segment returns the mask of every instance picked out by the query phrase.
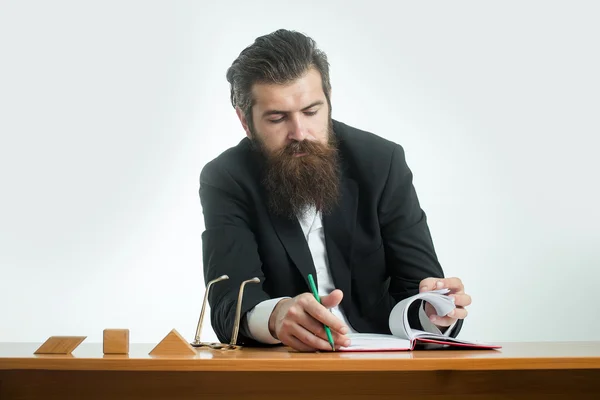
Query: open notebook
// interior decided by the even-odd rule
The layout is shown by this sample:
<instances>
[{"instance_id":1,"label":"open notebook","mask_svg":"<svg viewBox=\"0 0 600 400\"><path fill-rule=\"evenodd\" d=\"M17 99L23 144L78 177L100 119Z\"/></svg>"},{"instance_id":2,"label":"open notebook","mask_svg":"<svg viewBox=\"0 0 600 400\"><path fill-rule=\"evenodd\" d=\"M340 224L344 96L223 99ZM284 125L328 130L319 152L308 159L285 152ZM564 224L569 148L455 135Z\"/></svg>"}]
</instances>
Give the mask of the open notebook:
<instances>
[{"instance_id":1,"label":"open notebook","mask_svg":"<svg viewBox=\"0 0 600 400\"><path fill-rule=\"evenodd\" d=\"M392 335L382 334L370 334L354 333L346 335L351 339L351 346L340 348L340 351L412 351L417 344L427 344L426 348L447 348L456 347L476 349L494 349L502 347L496 345L459 339L413 329L409 326L408 317L409 306L416 300L423 300L429 302L435 309L438 315L446 315L455 308L454 299L446 295L450 290L442 289L418 294L401 301L393 308L389 318L389 325Z\"/></svg>"}]
</instances>

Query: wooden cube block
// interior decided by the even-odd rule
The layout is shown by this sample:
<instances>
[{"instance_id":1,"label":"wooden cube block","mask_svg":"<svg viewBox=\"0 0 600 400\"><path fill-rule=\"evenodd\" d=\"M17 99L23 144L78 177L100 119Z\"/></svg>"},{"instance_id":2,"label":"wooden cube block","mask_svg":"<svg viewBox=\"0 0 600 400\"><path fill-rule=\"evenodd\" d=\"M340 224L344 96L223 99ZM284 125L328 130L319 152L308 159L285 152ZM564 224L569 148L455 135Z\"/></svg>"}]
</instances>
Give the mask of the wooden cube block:
<instances>
[{"instance_id":1,"label":"wooden cube block","mask_svg":"<svg viewBox=\"0 0 600 400\"><path fill-rule=\"evenodd\" d=\"M105 329L103 332L103 354L129 354L129 329Z\"/></svg>"}]
</instances>

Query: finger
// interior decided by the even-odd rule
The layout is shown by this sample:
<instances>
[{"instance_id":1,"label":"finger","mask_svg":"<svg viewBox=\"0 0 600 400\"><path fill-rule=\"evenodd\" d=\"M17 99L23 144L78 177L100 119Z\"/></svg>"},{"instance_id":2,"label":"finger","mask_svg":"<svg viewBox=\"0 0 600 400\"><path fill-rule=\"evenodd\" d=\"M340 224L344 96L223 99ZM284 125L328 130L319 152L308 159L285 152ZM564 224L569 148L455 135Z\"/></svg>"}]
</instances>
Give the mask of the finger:
<instances>
[{"instance_id":1,"label":"finger","mask_svg":"<svg viewBox=\"0 0 600 400\"><path fill-rule=\"evenodd\" d=\"M304 328L326 341L328 341L328 337L323 324L318 321L308 314L303 317L299 317L298 321L299 325L303 326ZM332 338L335 345L348 346L350 345L350 339L346 336L335 331L336 330L331 330Z\"/></svg>"},{"instance_id":2,"label":"finger","mask_svg":"<svg viewBox=\"0 0 600 400\"><path fill-rule=\"evenodd\" d=\"M322 304L318 303L313 297L313 301L305 300L303 305L306 312L315 319L321 323L329 326L333 330L339 333L344 334L348 333L348 327L338 318L334 315L326 308Z\"/></svg>"},{"instance_id":3,"label":"finger","mask_svg":"<svg viewBox=\"0 0 600 400\"><path fill-rule=\"evenodd\" d=\"M427 316L430 317L433 315L437 315L437 313L435 309L431 303L427 302L425 302L425 311Z\"/></svg>"},{"instance_id":4,"label":"finger","mask_svg":"<svg viewBox=\"0 0 600 400\"><path fill-rule=\"evenodd\" d=\"M311 352L315 351L315 349L307 345L295 337L291 335L286 335L288 336L285 336L281 339L282 343L293 348L294 349L298 351L305 352Z\"/></svg>"},{"instance_id":5,"label":"finger","mask_svg":"<svg viewBox=\"0 0 600 400\"><path fill-rule=\"evenodd\" d=\"M459 307L457 307L451 312L447 315L447 317L457 319L463 319L467 317L468 312L465 308Z\"/></svg>"},{"instance_id":6,"label":"finger","mask_svg":"<svg viewBox=\"0 0 600 400\"><path fill-rule=\"evenodd\" d=\"M419 292L424 292L438 289L437 285L439 284L437 283L442 281L442 279L441 278L429 277L431 278L426 278L421 281L419 287Z\"/></svg>"},{"instance_id":7,"label":"finger","mask_svg":"<svg viewBox=\"0 0 600 400\"><path fill-rule=\"evenodd\" d=\"M463 294L450 294L449 297L453 297L455 299L454 301L456 306L465 307L470 305L472 301L471 296L467 294L461 293Z\"/></svg>"},{"instance_id":8,"label":"finger","mask_svg":"<svg viewBox=\"0 0 600 400\"><path fill-rule=\"evenodd\" d=\"M314 349L325 350L331 350L331 344L326 340L318 336L301 326L296 324L290 331L290 334L303 343L307 346Z\"/></svg>"},{"instance_id":9,"label":"finger","mask_svg":"<svg viewBox=\"0 0 600 400\"><path fill-rule=\"evenodd\" d=\"M446 327L450 326L456 322L456 318L447 317L435 316L435 315L430 317L431 322L437 326L440 327Z\"/></svg>"},{"instance_id":10,"label":"finger","mask_svg":"<svg viewBox=\"0 0 600 400\"><path fill-rule=\"evenodd\" d=\"M466 309L462 308L456 308L446 316L435 315L430 316L430 321L438 326L449 326L453 324L457 319L465 319L468 313Z\"/></svg>"},{"instance_id":11,"label":"finger","mask_svg":"<svg viewBox=\"0 0 600 400\"><path fill-rule=\"evenodd\" d=\"M288 309L282 322L281 323L281 329L284 333L288 333L293 329L296 324L311 332L313 335L317 335L327 342L328 338L325 329L324 324L311 316L306 310L304 304L303 306L304 301L300 301ZM349 343L349 339L343 334L336 331L330 327L330 329L334 343L338 343L342 344ZM314 301L314 297L304 300L309 303L313 301L319 306L323 307L315 301ZM325 312L329 314L334 318L330 311L325 309Z\"/></svg>"},{"instance_id":12,"label":"finger","mask_svg":"<svg viewBox=\"0 0 600 400\"><path fill-rule=\"evenodd\" d=\"M439 283L437 288L440 289L445 288L449 289L453 292L456 293L460 293L464 292L464 286L460 278L452 277L450 278L442 279L442 285L443 286L439 287Z\"/></svg>"},{"instance_id":13,"label":"finger","mask_svg":"<svg viewBox=\"0 0 600 400\"><path fill-rule=\"evenodd\" d=\"M329 309L338 306L341 302L343 298L343 292L338 289L334 289L329 295L323 296L321 298L321 303L325 308Z\"/></svg>"}]
</instances>

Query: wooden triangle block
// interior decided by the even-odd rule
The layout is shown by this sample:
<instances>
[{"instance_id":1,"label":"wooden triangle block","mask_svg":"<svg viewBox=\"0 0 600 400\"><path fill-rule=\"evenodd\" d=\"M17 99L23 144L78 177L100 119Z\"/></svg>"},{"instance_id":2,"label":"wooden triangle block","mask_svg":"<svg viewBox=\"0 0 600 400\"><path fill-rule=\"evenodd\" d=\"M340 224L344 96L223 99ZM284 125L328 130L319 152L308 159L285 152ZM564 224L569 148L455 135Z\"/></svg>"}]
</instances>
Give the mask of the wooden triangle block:
<instances>
[{"instance_id":1,"label":"wooden triangle block","mask_svg":"<svg viewBox=\"0 0 600 400\"><path fill-rule=\"evenodd\" d=\"M76 348L85 340L87 336L50 336L33 354L70 354Z\"/></svg>"},{"instance_id":2,"label":"wooden triangle block","mask_svg":"<svg viewBox=\"0 0 600 400\"><path fill-rule=\"evenodd\" d=\"M149 355L165 356L188 355L196 355L195 349L174 329L169 332L169 334L150 351Z\"/></svg>"}]
</instances>

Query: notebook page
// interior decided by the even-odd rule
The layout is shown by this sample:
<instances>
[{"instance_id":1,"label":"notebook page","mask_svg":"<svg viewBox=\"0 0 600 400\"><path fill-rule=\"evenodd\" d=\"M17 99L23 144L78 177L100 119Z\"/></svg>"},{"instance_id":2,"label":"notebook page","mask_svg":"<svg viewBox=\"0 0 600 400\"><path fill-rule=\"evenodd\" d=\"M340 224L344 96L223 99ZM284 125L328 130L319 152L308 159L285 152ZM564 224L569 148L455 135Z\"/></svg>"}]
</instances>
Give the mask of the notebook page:
<instances>
[{"instance_id":1,"label":"notebook page","mask_svg":"<svg viewBox=\"0 0 600 400\"><path fill-rule=\"evenodd\" d=\"M446 295L449 291L447 288L438 290L420 293L403 300L394 307L389 317L389 324L391 333L400 338L410 340L414 338L413 331L410 327L408 320L408 308L413 302L420 299L429 302L435 308L437 315L446 315L455 308L454 299Z\"/></svg>"},{"instance_id":2,"label":"notebook page","mask_svg":"<svg viewBox=\"0 0 600 400\"><path fill-rule=\"evenodd\" d=\"M409 340L401 339L391 335L381 334L367 334L353 333L347 335L351 341L351 345L347 347L341 347L339 351L365 351L402 350L411 350L411 344Z\"/></svg>"}]
</instances>

